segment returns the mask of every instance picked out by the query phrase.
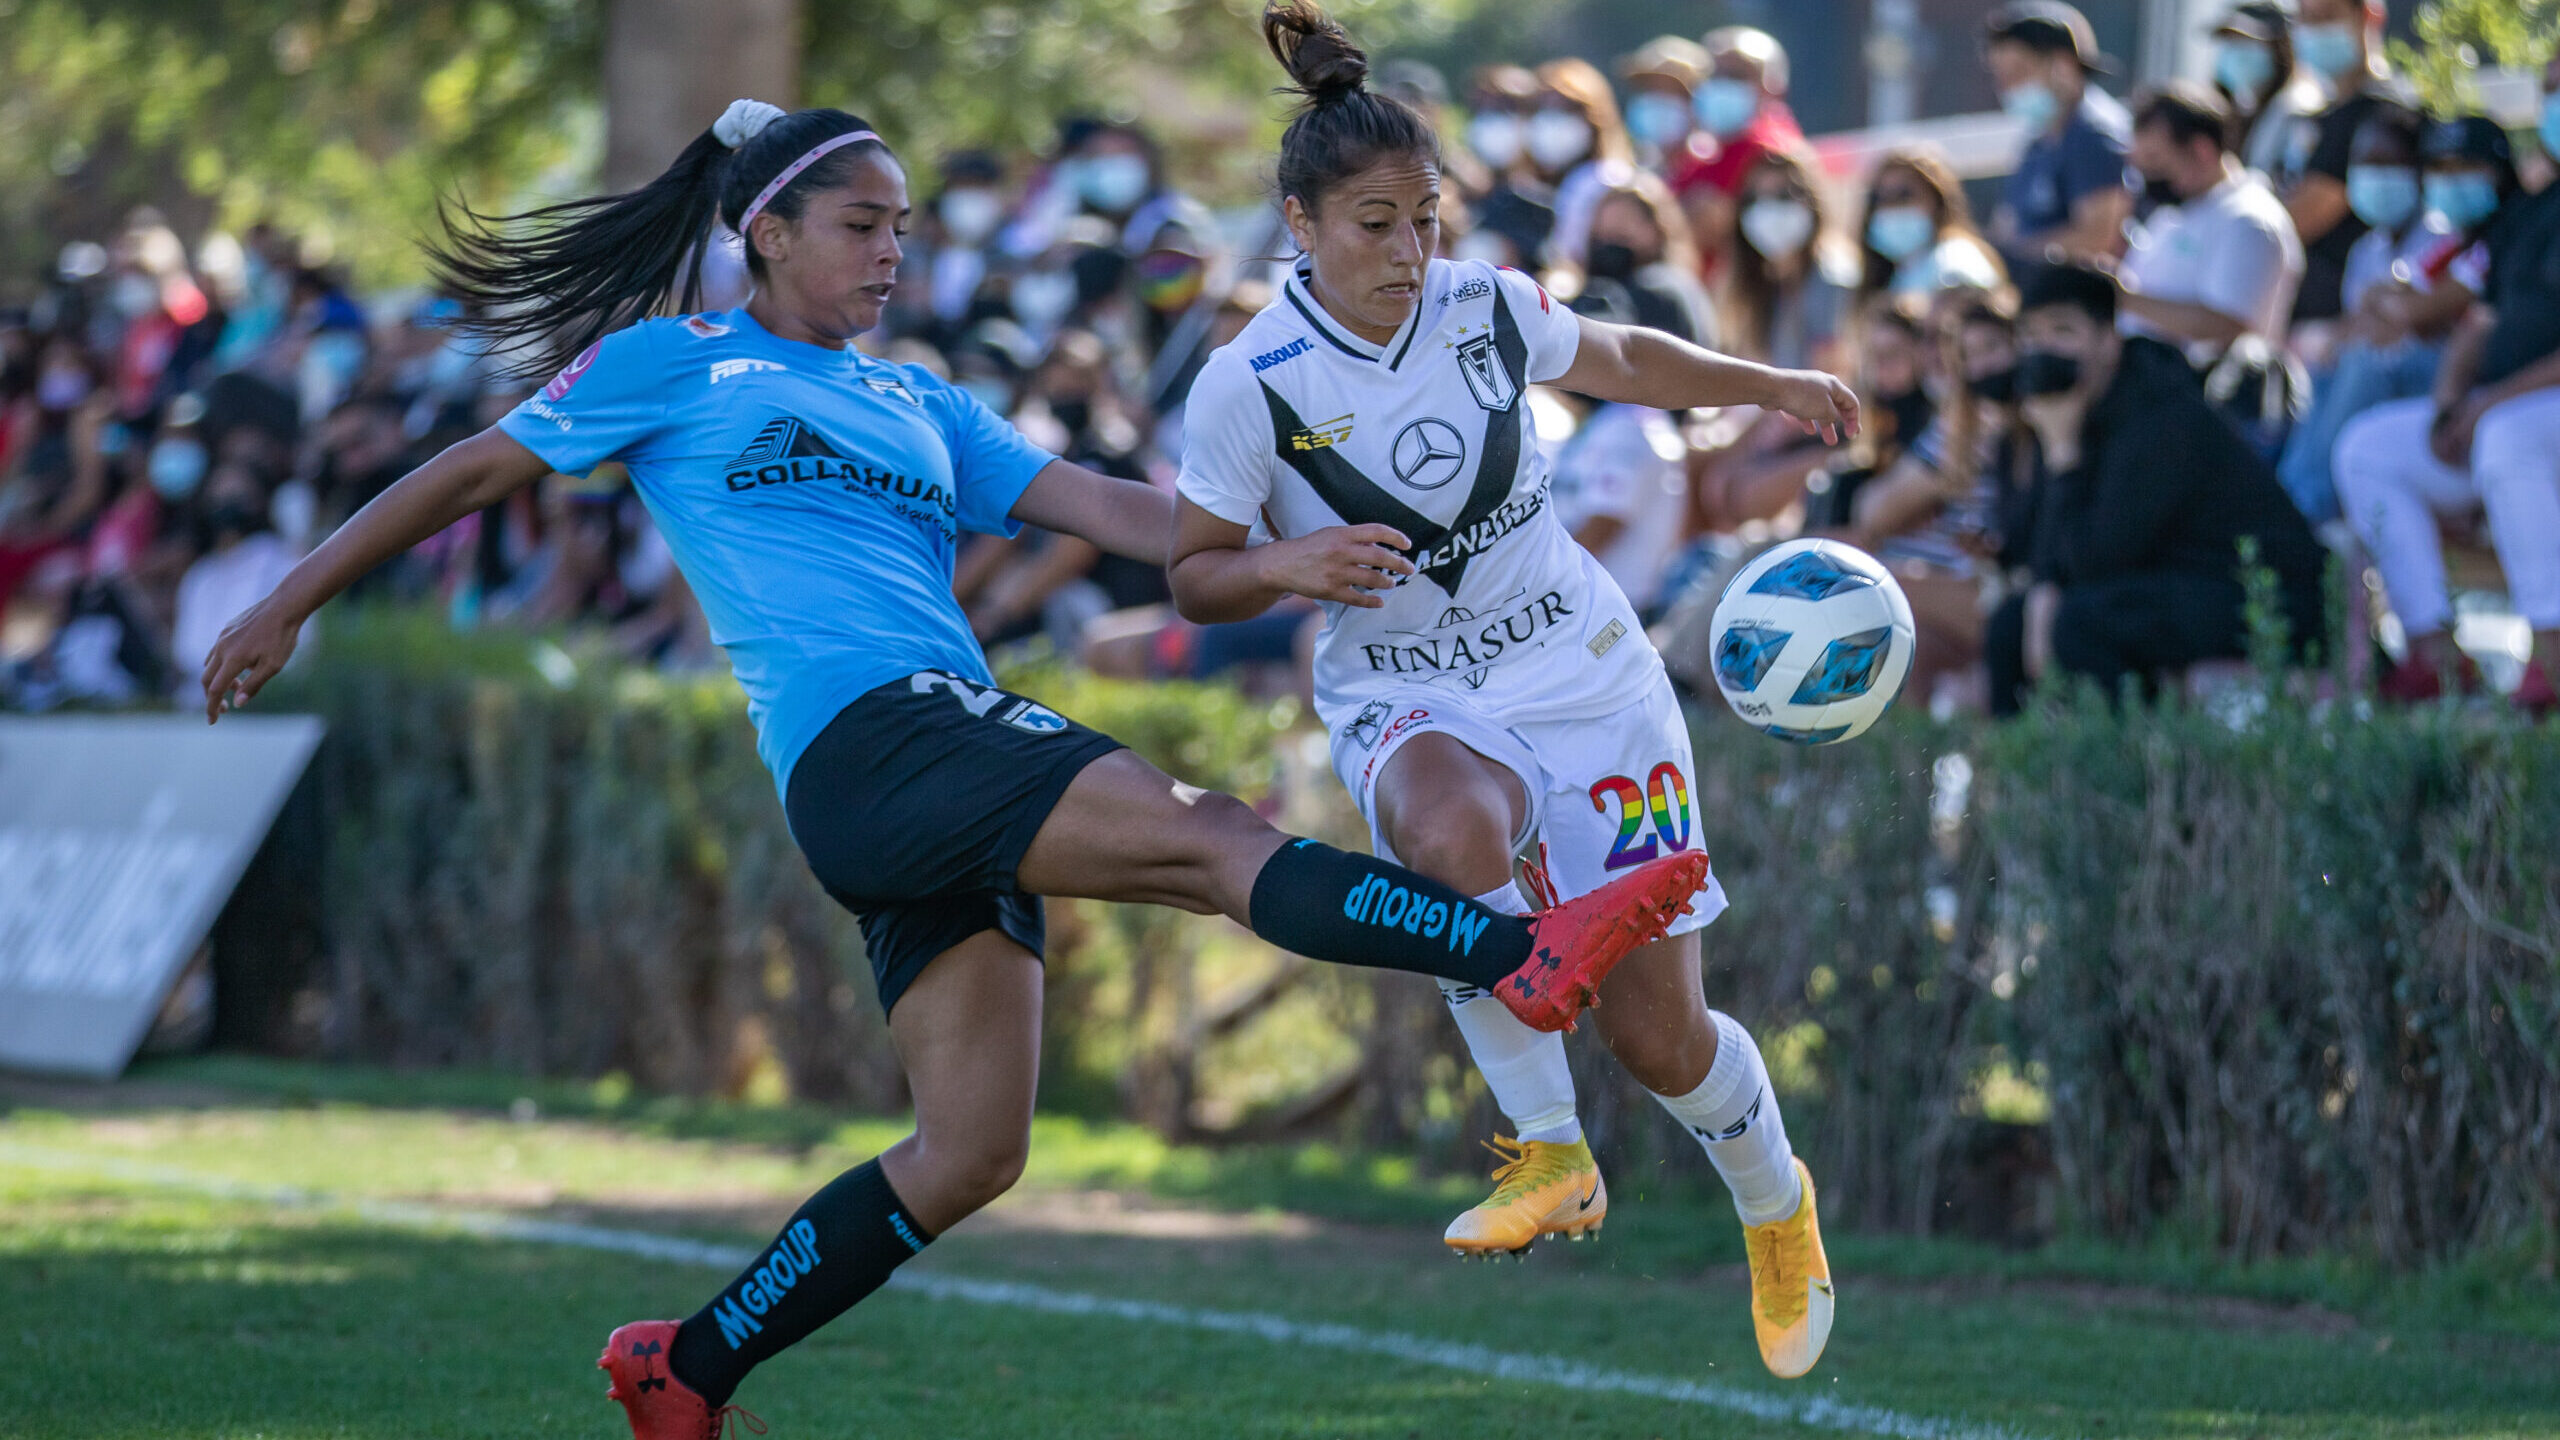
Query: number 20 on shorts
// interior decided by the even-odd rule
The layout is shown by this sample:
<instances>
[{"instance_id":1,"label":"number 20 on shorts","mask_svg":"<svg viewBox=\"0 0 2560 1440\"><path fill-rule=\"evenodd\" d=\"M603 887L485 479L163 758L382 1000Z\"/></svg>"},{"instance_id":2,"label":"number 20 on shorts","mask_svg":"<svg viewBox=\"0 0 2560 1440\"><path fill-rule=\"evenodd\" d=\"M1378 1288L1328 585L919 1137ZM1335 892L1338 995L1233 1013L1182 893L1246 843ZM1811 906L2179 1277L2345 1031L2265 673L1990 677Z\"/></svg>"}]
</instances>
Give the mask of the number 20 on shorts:
<instances>
[{"instance_id":1,"label":"number 20 on shorts","mask_svg":"<svg viewBox=\"0 0 2560 1440\"><path fill-rule=\"evenodd\" d=\"M1692 827L1691 799L1685 779L1676 763L1664 762L1655 766L1642 786L1628 776L1610 776L1593 784L1588 791L1595 809L1605 816L1616 807L1620 830L1603 865L1607 871L1644 864L1666 853L1677 853L1689 849Z\"/></svg>"}]
</instances>

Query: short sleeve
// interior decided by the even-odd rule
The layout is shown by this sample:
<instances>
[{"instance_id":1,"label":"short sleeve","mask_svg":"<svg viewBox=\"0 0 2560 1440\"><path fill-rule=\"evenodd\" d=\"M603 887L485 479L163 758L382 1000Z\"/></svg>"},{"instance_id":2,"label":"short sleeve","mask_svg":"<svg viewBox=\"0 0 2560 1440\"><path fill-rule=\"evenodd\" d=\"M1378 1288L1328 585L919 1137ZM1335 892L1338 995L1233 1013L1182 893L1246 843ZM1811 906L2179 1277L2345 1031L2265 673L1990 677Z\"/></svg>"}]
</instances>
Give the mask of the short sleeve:
<instances>
[{"instance_id":1,"label":"short sleeve","mask_svg":"<svg viewBox=\"0 0 2560 1440\"><path fill-rule=\"evenodd\" d=\"M1182 461L1176 484L1177 493L1220 519L1239 525L1254 525L1271 494L1272 435L1268 407L1256 391L1258 385L1235 359L1233 345L1213 356L1198 375L1183 409Z\"/></svg>"},{"instance_id":2,"label":"short sleeve","mask_svg":"<svg viewBox=\"0 0 2560 1440\"><path fill-rule=\"evenodd\" d=\"M1574 527L1591 518L1626 519L1635 511L1642 484L1660 463L1647 442L1640 423L1631 423L1629 417L1601 413L1585 424L1606 427L1595 433L1589 431L1559 459L1559 478L1571 492L1568 521Z\"/></svg>"},{"instance_id":3,"label":"short sleeve","mask_svg":"<svg viewBox=\"0 0 2560 1440\"><path fill-rule=\"evenodd\" d=\"M2127 189L2127 150L2123 142L2094 125L2074 126L2065 136L2059 159L2060 192L2064 207L2076 206L2086 195L2110 189Z\"/></svg>"},{"instance_id":4,"label":"short sleeve","mask_svg":"<svg viewBox=\"0 0 2560 1440\"><path fill-rule=\"evenodd\" d=\"M911 387L927 397L929 408L944 432L954 479L958 526L962 531L1009 536L1021 528L1010 514L1033 479L1057 457L1026 439L1013 425L974 396L914 367L902 367L903 377Z\"/></svg>"},{"instance_id":5,"label":"short sleeve","mask_svg":"<svg viewBox=\"0 0 2560 1440\"><path fill-rule=\"evenodd\" d=\"M1554 380L1570 369L1579 352L1580 318L1566 306L1555 301L1535 280L1515 269L1500 266L1491 272L1527 345L1528 383L1543 383Z\"/></svg>"},{"instance_id":6,"label":"short sleeve","mask_svg":"<svg viewBox=\"0 0 2560 1440\"><path fill-rule=\"evenodd\" d=\"M2485 242L2474 242L2458 251L2444 264L2443 271L2445 278L2461 286L2475 297L2488 296L2492 266L2491 252Z\"/></svg>"},{"instance_id":7,"label":"short sleeve","mask_svg":"<svg viewBox=\"0 0 2560 1440\"><path fill-rule=\"evenodd\" d=\"M2269 315L2283 312L2272 304L2277 292L2289 289L2284 281L2288 257L2285 236L2277 232L2269 222L2228 225L2208 263L2202 265L2198 300L2209 309L2261 331Z\"/></svg>"},{"instance_id":8,"label":"short sleeve","mask_svg":"<svg viewBox=\"0 0 2560 1440\"><path fill-rule=\"evenodd\" d=\"M644 324L614 332L588 347L548 383L498 422L501 430L558 472L583 475L605 461L637 451L666 421L668 403L652 330Z\"/></svg>"}]
</instances>

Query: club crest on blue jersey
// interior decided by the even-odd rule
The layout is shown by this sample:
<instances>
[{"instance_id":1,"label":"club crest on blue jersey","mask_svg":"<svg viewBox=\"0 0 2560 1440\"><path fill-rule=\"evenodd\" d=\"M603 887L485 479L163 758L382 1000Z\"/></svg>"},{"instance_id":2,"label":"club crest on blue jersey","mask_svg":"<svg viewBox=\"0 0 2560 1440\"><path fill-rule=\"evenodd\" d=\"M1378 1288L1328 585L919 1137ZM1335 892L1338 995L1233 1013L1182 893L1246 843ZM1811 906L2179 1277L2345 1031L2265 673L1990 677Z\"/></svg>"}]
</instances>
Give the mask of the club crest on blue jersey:
<instances>
[{"instance_id":1,"label":"club crest on blue jersey","mask_svg":"<svg viewBox=\"0 0 2560 1440\"><path fill-rule=\"evenodd\" d=\"M862 379L867 386L879 394L899 399L912 406L921 407L921 402L899 377L892 375L866 375Z\"/></svg>"}]
</instances>

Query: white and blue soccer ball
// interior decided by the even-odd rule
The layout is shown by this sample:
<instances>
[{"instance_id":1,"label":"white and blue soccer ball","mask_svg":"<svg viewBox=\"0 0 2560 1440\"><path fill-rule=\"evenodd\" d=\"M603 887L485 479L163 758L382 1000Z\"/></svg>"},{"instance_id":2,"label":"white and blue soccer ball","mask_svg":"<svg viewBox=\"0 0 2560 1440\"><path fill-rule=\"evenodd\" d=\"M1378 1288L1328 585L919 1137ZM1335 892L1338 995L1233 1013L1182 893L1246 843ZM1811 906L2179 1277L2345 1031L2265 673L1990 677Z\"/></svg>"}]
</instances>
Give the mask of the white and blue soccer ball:
<instances>
[{"instance_id":1,"label":"white and blue soccer ball","mask_svg":"<svg viewBox=\"0 0 2560 1440\"><path fill-rule=\"evenodd\" d=\"M1908 599L1889 571L1869 554L1834 539L1801 539L1778 544L1751 561L1729 582L1712 616L1713 668L1722 696L1741 719L1767 734L1796 743L1828 745L1865 732L1890 705L1908 676L1916 637Z\"/></svg>"}]
</instances>

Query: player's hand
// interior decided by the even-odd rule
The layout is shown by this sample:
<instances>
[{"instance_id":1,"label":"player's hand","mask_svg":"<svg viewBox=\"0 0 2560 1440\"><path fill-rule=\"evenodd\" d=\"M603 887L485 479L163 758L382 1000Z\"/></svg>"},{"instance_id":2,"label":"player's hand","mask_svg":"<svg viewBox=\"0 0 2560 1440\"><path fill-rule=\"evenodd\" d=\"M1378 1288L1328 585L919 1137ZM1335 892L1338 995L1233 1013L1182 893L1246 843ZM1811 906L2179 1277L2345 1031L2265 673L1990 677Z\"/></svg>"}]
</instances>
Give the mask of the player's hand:
<instances>
[{"instance_id":1,"label":"player's hand","mask_svg":"<svg viewBox=\"0 0 2560 1440\"><path fill-rule=\"evenodd\" d=\"M2469 465L2475 431L2484 409L2476 392L2454 406L2437 412L2429 433L2429 447L2435 458L2449 467L2462 468Z\"/></svg>"},{"instance_id":2,"label":"player's hand","mask_svg":"<svg viewBox=\"0 0 2560 1440\"><path fill-rule=\"evenodd\" d=\"M1258 547L1266 581L1277 588L1312 599L1364 608L1382 608L1386 602L1382 594L1417 568L1402 552L1412 547L1409 538L1385 524L1325 528L1297 538Z\"/></svg>"},{"instance_id":3,"label":"player's hand","mask_svg":"<svg viewBox=\"0 0 2560 1440\"><path fill-rule=\"evenodd\" d=\"M202 672L208 724L216 723L223 712L241 707L283 668L298 643L301 619L276 612L271 599L263 600L232 620L213 646Z\"/></svg>"},{"instance_id":4,"label":"player's hand","mask_svg":"<svg viewBox=\"0 0 2560 1440\"><path fill-rule=\"evenodd\" d=\"M1856 437L1860 430L1860 404L1852 388L1838 378L1820 371L1782 371L1776 396L1769 407L1789 417L1804 433L1818 437L1826 444L1837 444Z\"/></svg>"}]
</instances>

